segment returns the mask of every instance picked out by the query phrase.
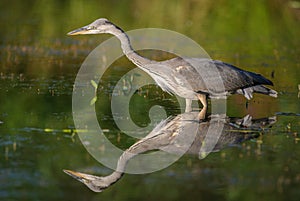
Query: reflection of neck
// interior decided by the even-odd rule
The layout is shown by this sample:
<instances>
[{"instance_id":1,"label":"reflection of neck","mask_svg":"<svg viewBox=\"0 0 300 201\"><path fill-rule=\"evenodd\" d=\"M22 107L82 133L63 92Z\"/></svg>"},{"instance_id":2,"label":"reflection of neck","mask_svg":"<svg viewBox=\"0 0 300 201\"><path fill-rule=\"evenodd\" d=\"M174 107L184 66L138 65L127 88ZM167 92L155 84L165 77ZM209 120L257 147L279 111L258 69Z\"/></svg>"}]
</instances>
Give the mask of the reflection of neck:
<instances>
[{"instance_id":1,"label":"reflection of neck","mask_svg":"<svg viewBox=\"0 0 300 201\"><path fill-rule=\"evenodd\" d=\"M104 181L105 181L107 187L111 186L113 184L118 181L122 177L124 173L122 172L114 171L116 172L114 172L111 174L107 176L102 178L103 180Z\"/></svg>"},{"instance_id":2,"label":"reflection of neck","mask_svg":"<svg viewBox=\"0 0 300 201\"><path fill-rule=\"evenodd\" d=\"M138 154L139 153L134 154L132 153L128 150L126 150L120 157L118 161L117 167L115 171L111 174L105 177L103 177L103 179L107 184L107 186L109 186L118 181L124 174L126 166L129 160Z\"/></svg>"}]
</instances>

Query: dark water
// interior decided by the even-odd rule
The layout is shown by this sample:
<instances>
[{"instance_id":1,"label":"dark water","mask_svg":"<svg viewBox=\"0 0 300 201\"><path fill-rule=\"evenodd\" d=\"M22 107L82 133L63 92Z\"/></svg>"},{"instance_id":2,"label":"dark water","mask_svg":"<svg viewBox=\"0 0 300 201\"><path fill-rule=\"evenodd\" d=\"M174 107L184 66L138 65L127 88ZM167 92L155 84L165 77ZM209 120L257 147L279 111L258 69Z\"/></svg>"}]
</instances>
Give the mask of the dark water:
<instances>
[{"instance_id":1,"label":"dark water","mask_svg":"<svg viewBox=\"0 0 300 201\"><path fill-rule=\"evenodd\" d=\"M94 1L87 3L83 1L1 1L0 6L1 39L0 44L0 200L203 200L300 200L300 160L300 109L299 94L300 74L299 5L299 1L271 1L243 2L231 0L227 1L154 1L150 3L142 1ZM185 34L200 44L213 58L231 63L245 69L262 74L271 80L279 94L277 99L257 95L250 101L239 95L230 97L227 103L227 116L241 118L249 114L255 119L275 117L277 121L271 125L264 125L265 129L256 129L253 137L234 143L230 143L200 160L197 154L187 154L169 167L153 173L137 175L127 174L115 184L97 195L81 183L66 175L62 170L67 169L98 175L109 175L112 171L95 160L86 150L80 141L74 125L72 113L72 92L76 75L82 63L91 50L110 37L106 35L70 37L66 36L67 32L91 22L98 17L106 17L126 30L149 27L165 28ZM136 140L125 136L118 128L113 119L110 108L110 99L114 86L121 76L134 67L130 62L123 58L112 65L101 84L96 97L103 102L96 102L97 118L107 137L116 145L124 149L133 144ZM158 104L165 107L167 116L180 114L179 105L175 98L163 92L155 86L146 86L139 90L132 99L130 104L132 120L139 126L147 126L150 121L148 114L151 107ZM160 59L161 54L150 52L147 56Z\"/></svg>"}]
</instances>

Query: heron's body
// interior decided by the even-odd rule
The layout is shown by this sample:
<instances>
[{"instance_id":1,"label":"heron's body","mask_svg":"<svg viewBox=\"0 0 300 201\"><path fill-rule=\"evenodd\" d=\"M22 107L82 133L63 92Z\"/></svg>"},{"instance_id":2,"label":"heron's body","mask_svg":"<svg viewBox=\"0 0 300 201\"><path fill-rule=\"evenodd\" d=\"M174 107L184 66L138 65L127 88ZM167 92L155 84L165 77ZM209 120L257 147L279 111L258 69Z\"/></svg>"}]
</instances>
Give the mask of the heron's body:
<instances>
[{"instance_id":1,"label":"heron's body","mask_svg":"<svg viewBox=\"0 0 300 201\"><path fill-rule=\"evenodd\" d=\"M255 86L264 84L267 85L272 85L271 81L258 74L246 71L243 70L231 65L220 61L203 58L189 58L183 59L178 57L173 59L161 62L157 62L158 66L151 65L151 69L144 70L151 75L155 74L153 78L163 90L173 94L175 94L186 99L196 100L199 94L205 94L216 98L236 93L243 93L247 99L252 98L252 95L246 93L247 89ZM202 74L209 72L213 67L218 73L215 77L209 77L209 82L218 82L221 77L222 83L225 87L220 87L208 86L208 78ZM198 64L197 66L190 65L188 60L192 60ZM159 76L156 76L156 72L160 72ZM161 70L161 66L166 67ZM199 72L203 72L200 75ZM273 93L268 95L274 95Z\"/></svg>"},{"instance_id":2,"label":"heron's body","mask_svg":"<svg viewBox=\"0 0 300 201\"><path fill-rule=\"evenodd\" d=\"M277 97L277 92L262 85L274 85L271 81L258 74L242 70L232 65L219 61L203 58L181 58L179 57L160 62L151 60L143 57L136 53L131 46L130 41L126 33L121 29L106 19L101 18L88 25L68 33L69 35L88 34L94 34L107 33L115 35L121 42L122 49L127 58L140 68L149 74L163 90L169 92L167 93L175 94L186 99L186 112L191 111L191 101L199 99L205 108L207 107L206 97L217 98L226 98L228 95L236 93L244 95L247 99L251 99L254 92Z\"/></svg>"}]
</instances>

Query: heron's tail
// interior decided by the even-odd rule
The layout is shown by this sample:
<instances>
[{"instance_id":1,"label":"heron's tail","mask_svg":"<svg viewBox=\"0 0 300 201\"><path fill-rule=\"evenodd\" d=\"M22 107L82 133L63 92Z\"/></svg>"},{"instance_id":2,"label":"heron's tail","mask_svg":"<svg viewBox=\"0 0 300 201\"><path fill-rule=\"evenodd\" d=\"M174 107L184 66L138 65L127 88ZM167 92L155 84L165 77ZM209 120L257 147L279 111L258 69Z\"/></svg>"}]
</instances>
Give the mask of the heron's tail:
<instances>
[{"instance_id":1,"label":"heron's tail","mask_svg":"<svg viewBox=\"0 0 300 201\"><path fill-rule=\"evenodd\" d=\"M276 98L278 93L274 90L269 88L262 85L257 85L255 86L254 86L242 89L237 90L236 93L244 95L249 101L253 96L253 93L259 93L271 96Z\"/></svg>"},{"instance_id":2,"label":"heron's tail","mask_svg":"<svg viewBox=\"0 0 300 201\"><path fill-rule=\"evenodd\" d=\"M253 92L258 93L259 93L267 95L277 98L277 93L278 95L277 91L274 90L269 88L262 85L259 85L251 87L253 88Z\"/></svg>"}]
</instances>

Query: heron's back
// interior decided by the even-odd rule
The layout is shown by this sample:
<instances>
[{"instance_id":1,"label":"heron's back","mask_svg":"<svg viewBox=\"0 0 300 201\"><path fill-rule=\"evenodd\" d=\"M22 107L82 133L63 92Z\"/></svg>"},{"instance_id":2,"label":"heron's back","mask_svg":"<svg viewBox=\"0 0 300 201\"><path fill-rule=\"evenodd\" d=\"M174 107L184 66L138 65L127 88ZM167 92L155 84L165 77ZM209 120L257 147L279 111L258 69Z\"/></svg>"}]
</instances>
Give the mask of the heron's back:
<instances>
[{"instance_id":1,"label":"heron's back","mask_svg":"<svg viewBox=\"0 0 300 201\"><path fill-rule=\"evenodd\" d=\"M192 98L187 96L193 96L197 93L216 94L233 93L239 89L242 89L258 85L274 85L271 81L259 74L243 70L232 65L220 61L203 58L181 58L177 57L166 61L160 62L157 67L152 67L149 73L162 88L166 91L176 94L185 98Z\"/></svg>"}]
</instances>

